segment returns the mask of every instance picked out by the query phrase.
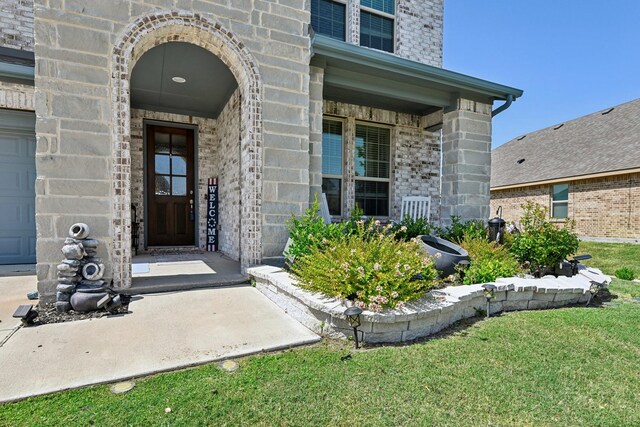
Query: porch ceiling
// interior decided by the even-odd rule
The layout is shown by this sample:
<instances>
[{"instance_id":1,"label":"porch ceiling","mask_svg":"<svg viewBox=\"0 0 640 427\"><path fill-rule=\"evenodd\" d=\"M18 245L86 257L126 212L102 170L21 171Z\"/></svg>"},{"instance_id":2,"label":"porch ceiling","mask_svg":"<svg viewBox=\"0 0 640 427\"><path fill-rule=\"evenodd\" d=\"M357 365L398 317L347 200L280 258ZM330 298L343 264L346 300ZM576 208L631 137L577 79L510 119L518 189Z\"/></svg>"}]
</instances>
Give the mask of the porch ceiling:
<instances>
[{"instance_id":1,"label":"porch ceiling","mask_svg":"<svg viewBox=\"0 0 640 427\"><path fill-rule=\"evenodd\" d=\"M313 58L311 64L324 68L324 84L323 95L327 99L415 114L427 114L436 110L449 107L459 97L490 103L496 100L505 100L510 94L514 99L523 95L522 90L402 58L383 52L346 43L317 34L312 39Z\"/></svg>"},{"instance_id":2,"label":"porch ceiling","mask_svg":"<svg viewBox=\"0 0 640 427\"><path fill-rule=\"evenodd\" d=\"M148 110L212 118L216 119L237 87L237 82L228 67L215 55L196 45L180 42L172 42L157 46L145 53L134 67L131 79L131 107ZM183 77L187 82L177 83L171 79L175 77Z\"/></svg>"}]
</instances>

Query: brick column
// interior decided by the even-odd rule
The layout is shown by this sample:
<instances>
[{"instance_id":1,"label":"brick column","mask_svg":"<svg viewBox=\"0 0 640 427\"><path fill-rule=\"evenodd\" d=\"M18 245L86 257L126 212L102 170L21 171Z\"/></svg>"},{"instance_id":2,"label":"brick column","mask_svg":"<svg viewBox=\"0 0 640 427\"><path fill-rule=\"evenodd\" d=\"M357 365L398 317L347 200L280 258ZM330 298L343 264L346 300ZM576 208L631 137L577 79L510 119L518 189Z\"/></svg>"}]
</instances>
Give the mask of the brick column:
<instances>
[{"instance_id":1,"label":"brick column","mask_svg":"<svg viewBox=\"0 0 640 427\"><path fill-rule=\"evenodd\" d=\"M321 193L322 189L322 131L323 109L323 88L324 68L316 67L310 66L309 101L309 184L310 202L314 201L314 195Z\"/></svg>"},{"instance_id":2,"label":"brick column","mask_svg":"<svg viewBox=\"0 0 640 427\"><path fill-rule=\"evenodd\" d=\"M443 123L442 150L443 154L441 219L443 223L448 223L452 215L460 216L463 220L478 219L485 220L489 218L491 150L491 105L459 98L452 112L444 112Z\"/></svg>"}]
</instances>

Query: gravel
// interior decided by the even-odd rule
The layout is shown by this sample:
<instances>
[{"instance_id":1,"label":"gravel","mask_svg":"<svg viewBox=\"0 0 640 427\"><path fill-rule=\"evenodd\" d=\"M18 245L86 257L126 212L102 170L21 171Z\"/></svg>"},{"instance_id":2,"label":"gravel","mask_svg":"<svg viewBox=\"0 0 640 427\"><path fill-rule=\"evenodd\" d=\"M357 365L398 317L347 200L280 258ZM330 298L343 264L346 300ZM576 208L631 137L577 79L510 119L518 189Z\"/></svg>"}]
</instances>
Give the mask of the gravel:
<instances>
[{"instance_id":1,"label":"gravel","mask_svg":"<svg viewBox=\"0 0 640 427\"><path fill-rule=\"evenodd\" d=\"M128 306L123 305L122 307L112 314L104 310L101 310L89 312L78 312L71 310L65 313L59 313L56 311L55 302L53 303L48 303L42 304L42 303L34 308L38 313L38 318L35 320L36 324L45 324L69 322L73 321L89 319L100 318L106 316L122 314L128 313Z\"/></svg>"}]
</instances>

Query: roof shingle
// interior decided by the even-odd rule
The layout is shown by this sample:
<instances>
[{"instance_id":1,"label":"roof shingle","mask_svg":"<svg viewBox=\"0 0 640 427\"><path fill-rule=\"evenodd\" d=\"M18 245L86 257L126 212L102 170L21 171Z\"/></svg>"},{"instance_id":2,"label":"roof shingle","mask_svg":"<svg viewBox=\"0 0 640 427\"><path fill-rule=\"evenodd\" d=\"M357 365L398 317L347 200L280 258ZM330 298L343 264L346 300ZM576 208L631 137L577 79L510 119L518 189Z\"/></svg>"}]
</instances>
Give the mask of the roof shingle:
<instances>
[{"instance_id":1,"label":"roof shingle","mask_svg":"<svg viewBox=\"0 0 640 427\"><path fill-rule=\"evenodd\" d=\"M572 177L627 169L640 168L640 98L632 101L569 121L518 137L492 151L491 188Z\"/></svg>"}]
</instances>

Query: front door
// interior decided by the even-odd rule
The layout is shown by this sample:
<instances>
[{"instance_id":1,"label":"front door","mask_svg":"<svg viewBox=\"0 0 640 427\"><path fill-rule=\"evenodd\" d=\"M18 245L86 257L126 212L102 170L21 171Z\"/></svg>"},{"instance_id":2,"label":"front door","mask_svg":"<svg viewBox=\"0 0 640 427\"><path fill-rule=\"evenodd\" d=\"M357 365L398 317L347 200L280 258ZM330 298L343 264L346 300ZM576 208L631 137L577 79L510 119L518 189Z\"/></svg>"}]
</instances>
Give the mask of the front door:
<instances>
[{"instance_id":1,"label":"front door","mask_svg":"<svg viewBox=\"0 0 640 427\"><path fill-rule=\"evenodd\" d=\"M148 227L147 237L149 246L195 246L195 234L194 159L194 133L192 129L175 128L164 126L147 125L147 186L146 190L148 211L147 221Z\"/></svg>"}]
</instances>

